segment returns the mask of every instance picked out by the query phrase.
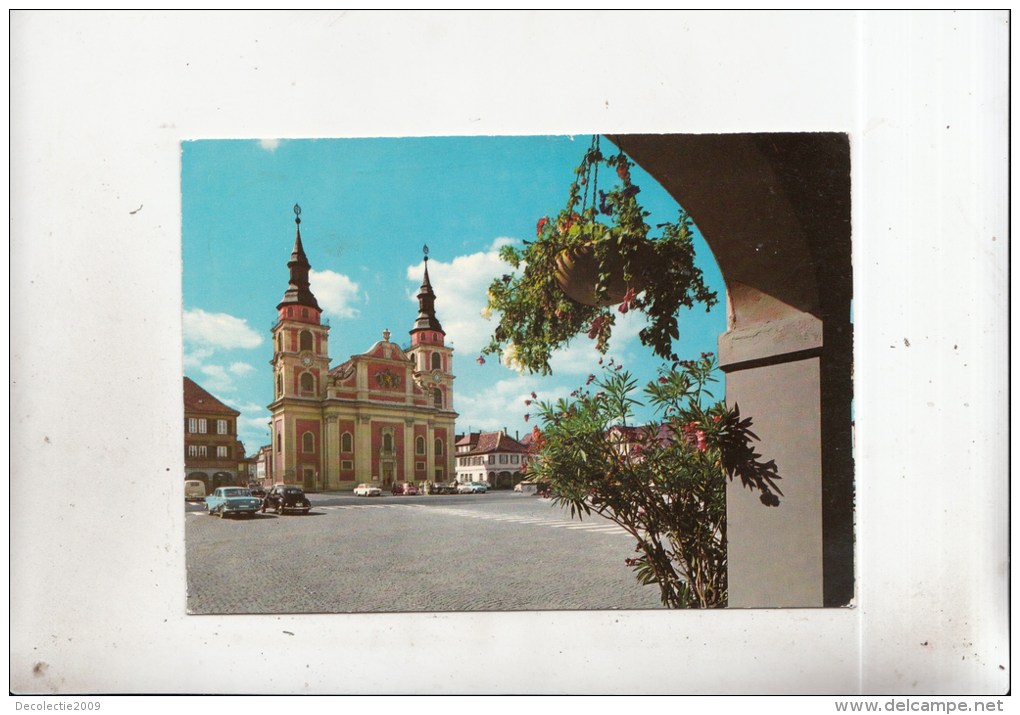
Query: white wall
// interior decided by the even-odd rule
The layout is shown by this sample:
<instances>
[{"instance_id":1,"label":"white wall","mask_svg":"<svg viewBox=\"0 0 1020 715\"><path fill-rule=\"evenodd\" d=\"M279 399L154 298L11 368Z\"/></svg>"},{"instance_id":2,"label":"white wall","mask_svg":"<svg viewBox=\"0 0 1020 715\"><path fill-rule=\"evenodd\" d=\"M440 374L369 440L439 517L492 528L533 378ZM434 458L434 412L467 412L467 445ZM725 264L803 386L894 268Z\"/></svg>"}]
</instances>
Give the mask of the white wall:
<instances>
[{"instance_id":1,"label":"white wall","mask_svg":"<svg viewBox=\"0 0 1020 715\"><path fill-rule=\"evenodd\" d=\"M20 692L246 692L264 688L292 692L997 693L1007 688L1010 664L1007 638L1007 200L1008 13L426 13L20 13L11 16L11 501L10 686ZM181 480L161 477L182 472L180 411L181 305L180 266L179 141L194 138L528 133L801 131L850 131L854 152L854 215L858 541L858 601L852 609L739 611L723 613L498 613L356 616L190 617L185 614L183 522ZM309 667L310 663L415 663L394 680L388 668L363 669L356 684L344 668ZM474 668L470 678L449 679L450 663L515 663L513 668ZM137 373L144 366L144 406L135 381L88 378ZM111 511L101 488L117 478L119 504ZM87 463L94 488L83 491L73 466ZM38 474L61 499L39 500ZM937 357L946 340L957 346L951 358Z\"/></svg>"}]
</instances>

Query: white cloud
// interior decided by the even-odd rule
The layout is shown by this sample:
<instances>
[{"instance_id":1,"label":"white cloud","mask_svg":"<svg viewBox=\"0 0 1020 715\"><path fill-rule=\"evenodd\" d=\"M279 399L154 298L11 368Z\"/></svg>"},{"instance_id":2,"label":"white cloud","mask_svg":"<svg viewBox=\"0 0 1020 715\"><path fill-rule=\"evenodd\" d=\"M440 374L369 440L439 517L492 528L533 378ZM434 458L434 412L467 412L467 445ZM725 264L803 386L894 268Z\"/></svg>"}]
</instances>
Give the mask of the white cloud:
<instances>
[{"instance_id":1,"label":"white cloud","mask_svg":"<svg viewBox=\"0 0 1020 715\"><path fill-rule=\"evenodd\" d=\"M352 318L357 316L359 311L354 305L359 302L367 303L367 297L361 293L358 283L351 280L348 276L327 270L323 271L310 270L309 275L310 286L324 312L343 318Z\"/></svg>"},{"instance_id":2,"label":"white cloud","mask_svg":"<svg viewBox=\"0 0 1020 715\"><path fill-rule=\"evenodd\" d=\"M228 369L230 373L238 376L242 376L254 373L257 370L251 365L244 362L232 362Z\"/></svg>"},{"instance_id":3,"label":"white cloud","mask_svg":"<svg viewBox=\"0 0 1020 715\"><path fill-rule=\"evenodd\" d=\"M185 368L191 368L200 367L204 362L208 358L214 353L214 350L207 348L198 348L184 353L183 360Z\"/></svg>"},{"instance_id":4,"label":"white cloud","mask_svg":"<svg viewBox=\"0 0 1020 715\"><path fill-rule=\"evenodd\" d=\"M269 413L265 405L252 402L239 402L235 400L229 400L226 404L243 413L252 413L263 412L265 415L264 420L269 421Z\"/></svg>"},{"instance_id":5,"label":"white cloud","mask_svg":"<svg viewBox=\"0 0 1020 715\"><path fill-rule=\"evenodd\" d=\"M532 375L518 375L496 381L487 389L473 394L455 393L455 408L458 412L457 425L459 431L491 431L509 427L513 433L515 425L523 424L523 416L527 414L536 415L535 401L553 401L567 396L576 386L568 387L549 383L548 379ZM525 400L532 400L532 405L525 404ZM537 397L531 398L533 392Z\"/></svg>"},{"instance_id":6,"label":"white cloud","mask_svg":"<svg viewBox=\"0 0 1020 715\"><path fill-rule=\"evenodd\" d=\"M263 340L262 336L248 326L245 320L223 313L209 313L198 308L185 311L183 317L184 338L189 343L201 349L224 348L228 349L239 348L254 348L262 344Z\"/></svg>"},{"instance_id":7,"label":"white cloud","mask_svg":"<svg viewBox=\"0 0 1020 715\"><path fill-rule=\"evenodd\" d=\"M199 369L203 376L200 382L203 388L215 396L220 397L222 393L233 392L235 388L232 378L227 372L225 368L219 365L202 365Z\"/></svg>"},{"instance_id":8,"label":"white cloud","mask_svg":"<svg viewBox=\"0 0 1020 715\"><path fill-rule=\"evenodd\" d=\"M461 353L478 354L487 343L495 323L482 318L481 313L487 302L487 288L494 278L513 270L499 258L498 251L501 246L516 243L513 239L501 237L496 239L486 251L454 257L449 263L431 258L428 264L430 279L437 296L436 305L437 316L450 339ZM424 267L422 262L408 267L407 276L414 286L409 292L409 300L416 302L417 289L420 285Z\"/></svg>"},{"instance_id":9,"label":"white cloud","mask_svg":"<svg viewBox=\"0 0 1020 715\"><path fill-rule=\"evenodd\" d=\"M550 367L554 375L580 375L595 372L600 358L607 362L609 358L615 358L617 363L627 364L634 354L632 349L638 344L638 334L646 324L645 315L637 311L631 311L626 314L617 313L609 344L610 349L604 357L596 350L596 341L589 338L583 333L575 338L565 347L554 352L550 360Z\"/></svg>"},{"instance_id":10,"label":"white cloud","mask_svg":"<svg viewBox=\"0 0 1020 715\"><path fill-rule=\"evenodd\" d=\"M276 150L280 144L280 139L260 139L259 144L262 148L268 151L272 152Z\"/></svg>"},{"instance_id":11,"label":"white cloud","mask_svg":"<svg viewBox=\"0 0 1020 715\"><path fill-rule=\"evenodd\" d=\"M249 415L242 412L242 416L237 419L238 438L244 443L247 457L255 455L258 448L271 442L269 427L270 417L268 413L264 415Z\"/></svg>"}]
</instances>

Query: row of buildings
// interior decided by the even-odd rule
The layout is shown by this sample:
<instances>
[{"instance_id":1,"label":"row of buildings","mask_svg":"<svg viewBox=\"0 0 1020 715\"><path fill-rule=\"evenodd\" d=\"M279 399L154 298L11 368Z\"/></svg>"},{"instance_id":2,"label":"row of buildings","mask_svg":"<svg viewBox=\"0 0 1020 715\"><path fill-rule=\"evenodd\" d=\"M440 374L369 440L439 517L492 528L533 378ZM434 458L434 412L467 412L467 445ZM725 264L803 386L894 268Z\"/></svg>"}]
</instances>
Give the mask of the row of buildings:
<instances>
[{"instance_id":1,"label":"row of buildings","mask_svg":"<svg viewBox=\"0 0 1020 715\"><path fill-rule=\"evenodd\" d=\"M309 286L310 266L302 245L299 210L295 207L296 237L288 265L290 282L277 308L276 321L272 329L273 402L269 403L271 442L249 458L237 438L238 411L229 408L186 376L184 382L186 478L203 480L208 490L225 483L284 482L299 485L310 491L349 491L359 483L374 482L384 487L399 482L485 481L495 488L510 488L519 480L528 458L528 446L504 432L455 433L453 348L446 345L446 334L436 315L435 296L428 273L428 251L426 246L424 276L417 295L419 312L409 332L411 345L406 349L391 341L388 329L368 350L332 367L329 352L329 325L322 322L322 311Z\"/></svg>"}]
</instances>

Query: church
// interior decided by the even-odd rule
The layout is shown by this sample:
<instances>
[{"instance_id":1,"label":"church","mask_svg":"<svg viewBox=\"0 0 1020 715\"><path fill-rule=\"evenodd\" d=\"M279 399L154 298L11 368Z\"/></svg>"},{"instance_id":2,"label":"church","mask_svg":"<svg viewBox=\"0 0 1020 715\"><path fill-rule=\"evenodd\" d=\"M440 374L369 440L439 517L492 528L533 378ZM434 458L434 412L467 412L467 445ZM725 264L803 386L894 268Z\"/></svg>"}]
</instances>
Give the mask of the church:
<instances>
[{"instance_id":1,"label":"church","mask_svg":"<svg viewBox=\"0 0 1020 715\"><path fill-rule=\"evenodd\" d=\"M320 308L309 286L310 265L303 249L300 230L300 208L295 206L296 239L289 263L289 284L277 309L277 321L272 329L274 400L268 406L272 416L272 472L275 481L298 485L309 491L349 491L360 483L372 483L386 489L395 482L453 481L455 474L452 348L445 345L445 333L435 313L435 295L429 278L427 246L423 281L417 295L420 311L410 330L410 347L406 349L391 341L388 329L370 349L330 368L329 325L322 322Z\"/></svg>"}]
</instances>

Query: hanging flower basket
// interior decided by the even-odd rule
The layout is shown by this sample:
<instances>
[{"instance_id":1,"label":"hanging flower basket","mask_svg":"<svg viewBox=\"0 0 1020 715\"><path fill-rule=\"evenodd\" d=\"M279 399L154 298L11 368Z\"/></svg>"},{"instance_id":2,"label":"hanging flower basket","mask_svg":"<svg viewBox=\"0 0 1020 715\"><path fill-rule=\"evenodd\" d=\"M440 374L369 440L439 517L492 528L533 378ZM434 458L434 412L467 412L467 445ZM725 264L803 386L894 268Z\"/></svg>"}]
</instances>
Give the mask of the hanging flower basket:
<instances>
[{"instance_id":1,"label":"hanging flower basket","mask_svg":"<svg viewBox=\"0 0 1020 715\"><path fill-rule=\"evenodd\" d=\"M499 321L483 354L498 354L505 363L524 371L548 373L551 353L582 333L588 335L605 354L617 314L637 310L644 314L648 324L639 334L641 341L663 359L677 359L671 345L679 336L676 317L680 307L703 303L708 309L717 302L716 294L705 286L701 271L695 265L690 219L682 209L676 223L659 224L660 236L649 236L651 229L644 220L648 215L636 200L641 188L631 183L630 161L622 151L608 158L600 152L600 137L595 136L576 171L565 208L553 219L544 216L537 221L535 241L525 241L524 249L504 245L499 254L512 270L490 284L485 315L499 314ZM613 168L618 182L608 192L599 189L599 168Z\"/></svg>"},{"instance_id":2,"label":"hanging flower basket","mask_svg":"<svg viewBox=\"0 0 1020 715\"><path fill-rule=\"evenodd\" d=\"M594 244L584 244L560 251L556 259L556 279L562 291L573 300L584 305L603 307L621 304L630 292L636 294L642 292L647 279L645 275L655 255L651 245L639 244L631 261L633 274L629 279L625 274L625 258L617 248L611 246L601 267ZM608 279L604 283L604 295L600 297L597 293L601 269L608 273Z\"/></svg>"}]
</instances>

